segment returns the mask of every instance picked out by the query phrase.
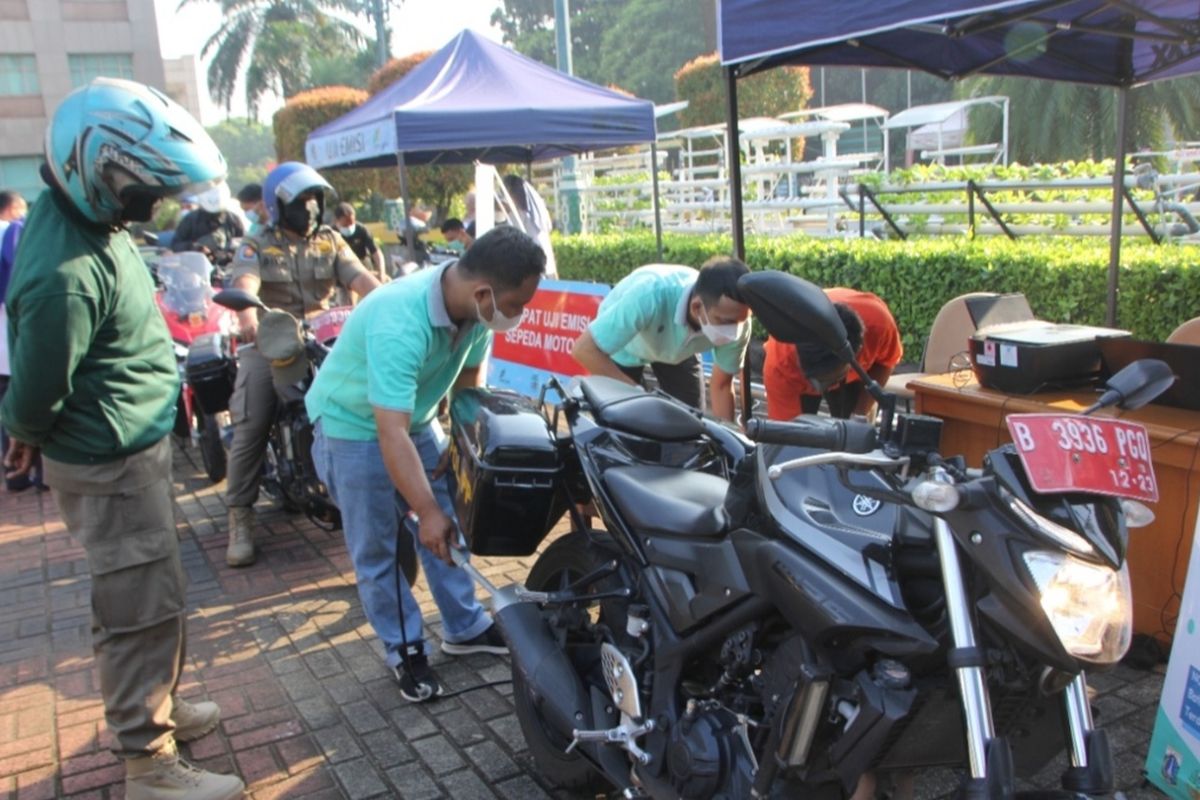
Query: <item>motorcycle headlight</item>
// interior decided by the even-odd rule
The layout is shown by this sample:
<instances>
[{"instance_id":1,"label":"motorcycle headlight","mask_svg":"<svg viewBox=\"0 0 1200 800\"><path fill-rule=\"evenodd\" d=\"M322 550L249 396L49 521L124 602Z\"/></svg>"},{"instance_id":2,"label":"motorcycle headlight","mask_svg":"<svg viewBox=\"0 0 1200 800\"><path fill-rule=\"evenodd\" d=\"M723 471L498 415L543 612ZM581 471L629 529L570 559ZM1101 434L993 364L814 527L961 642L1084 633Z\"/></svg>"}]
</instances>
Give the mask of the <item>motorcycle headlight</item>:
<instances>
[{"instance_id":1,"label":"motorcycle headlight","mask_svg":"<svg viewBox=\"0 0 1200 800\"><path fill-rule=\"evenodd\" d=\"M1095 664L1109 664L1117 661L1128 651L1132 634L1132 607L1128 568L1124 564L1119 571L1102 565L1088 563L1064 553L1049 551L1027 551L1023 556L1025 564L1038 589L1041 606L1065 649L1074 657Z\"/></svg>"}]
</instances>

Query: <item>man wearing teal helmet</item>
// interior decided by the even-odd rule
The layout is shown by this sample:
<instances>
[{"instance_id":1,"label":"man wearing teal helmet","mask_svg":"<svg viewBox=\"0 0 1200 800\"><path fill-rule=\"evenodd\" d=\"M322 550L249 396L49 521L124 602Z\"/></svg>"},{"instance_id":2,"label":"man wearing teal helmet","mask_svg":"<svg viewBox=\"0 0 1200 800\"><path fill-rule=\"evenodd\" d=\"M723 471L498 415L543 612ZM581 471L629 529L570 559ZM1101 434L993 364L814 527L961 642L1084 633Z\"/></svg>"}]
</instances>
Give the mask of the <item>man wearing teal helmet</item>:
<instances>
[{"instance_id":1,"label":"man wearing teal helmet","mask_svg":"<svg viewBox=\"0 0 1200 800\"><path fill-rule=\"evenodd\" d=\"M337 232L322 223L326 193L334 190L313 168L298 162L284 162L269 173L262 189L269 216L269 226L258 235L246 238L233 259L233 286L257 294L269 308L281 309L302 320L329 309L339 286L364 296L380 285ZM228 461L226 503L229 510L229 536L226 553L226 563L237 568L255 563L253 505L257 498L270 427L275 415L276 394L270 363L253 347L240 347L238 373L230 405L235 430ZM243 344L253 344L258 326L257 309L252 308L240 313L240 334Z\"/></svg>"},{"instance_id":2,"label":"man wearing teal helmet","mask_svg":"<svg viewBox=\"0 0 1200 800\"><path fill-rule=\"evenodd\" d=\"M91 574L93 646L107 723L126 766L125 797L129 800L221 800L242 795L242 780L195 769L179 759L175 742L195 739L216 728L220 710L212 703L190 704L173 697L185 660L185 579L173 517L170 438L179 386L171 338L155 303L151 278L124 224L149 219L158 200L185 191L195 191L223 178L226 163L202 127L181 108L154 89L132 82L99 78L72 93L59 106L47 131L43 177L49 186L29 214L6 297L12 377L0 414L14 441L4 459L10 475L24 474L40 448L46 477L66 525L84 546Z\"/></svg>"}]
</instances>

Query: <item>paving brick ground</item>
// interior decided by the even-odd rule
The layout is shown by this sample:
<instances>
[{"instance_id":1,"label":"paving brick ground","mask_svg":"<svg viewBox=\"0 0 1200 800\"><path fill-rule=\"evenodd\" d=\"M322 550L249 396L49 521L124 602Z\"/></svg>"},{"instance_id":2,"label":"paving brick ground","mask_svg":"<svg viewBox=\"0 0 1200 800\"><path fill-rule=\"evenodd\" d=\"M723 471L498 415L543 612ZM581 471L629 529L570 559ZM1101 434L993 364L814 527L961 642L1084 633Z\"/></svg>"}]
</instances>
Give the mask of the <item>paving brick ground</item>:
<instances>
[{"instance_id":1,"label":"paving brick ground","mask_svg":"<svg viewBox=\"0 0 1200 800\"><path fill-rule=\"evenodd\" d=\"M260 562L250 569L233 570L224 566L224 507L219 491L205 483L188 452L177 451L175 466L178 529L190 584L189 661L180 692L188 698L211 698L222 706L220 730L188 747L190 759L205 767L242 774L254 799L382 797L529 800L560 796L542 782L528 757L512 707L510 687L502 685L416 708L403 702L395 688L355 596L352 571L340 533L323 531L300 516L263 512ZM89 588L84 554L67 533L48 494L0 495L0 793L17 798L122 798L122 768L111 755L92 664L89 625ZM1123 668L1095 678L1100 718L1117 748L1117 778L1134 799L1158 795L1143 786L1141 771L1163 676ZM507 662L491 655L449 659L439 654L432 659L449 690L509 677ZM483 573L500 583L524 578L529 559L478 560ZM937 771L920 778L919 796L936 798L954 789L954 775ZM1054 764L1031 785L1054 788L1062 764ZM434 611L428 592L417 591L427 615ZM431 637L437 636L436 617L429 617Z\"/></svg>"}]
</instances>

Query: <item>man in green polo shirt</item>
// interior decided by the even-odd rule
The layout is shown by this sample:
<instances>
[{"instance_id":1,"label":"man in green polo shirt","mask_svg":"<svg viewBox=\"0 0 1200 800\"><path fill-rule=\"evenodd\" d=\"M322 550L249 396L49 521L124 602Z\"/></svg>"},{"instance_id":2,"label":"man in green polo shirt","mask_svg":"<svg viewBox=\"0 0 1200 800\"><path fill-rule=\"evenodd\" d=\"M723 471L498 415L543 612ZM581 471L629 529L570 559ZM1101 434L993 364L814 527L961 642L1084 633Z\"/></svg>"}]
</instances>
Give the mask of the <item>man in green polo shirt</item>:
<instances>
[{"instance_id":1,"label":"man in green polo shirt","mask_svg":"<svg viewBox=\"0 0 1200 800\"><path fill-rule=\"evenodd\" d=\"M596 318L575 343L571 354L591 374L602 375L641 385L644 366L649 365L663 391L696 408L702 408L702 376L698 354L712 350L714 362L709 390L714 415L733 422L735 408L731 381L743 366L750 336L749 307L740 301L736 287L738 278L750 270L741 261L728 257L713 257L698 271L688 266L657 264L640 267L621 280L602 301Z\"/></svg>"},{"instance_id":2,"label":"man in green polo shirt","mask_svg":"<svg viewBox=\"0 0 1200 800\"><path fill-rule=\"evenodd\" d=\"M398 530L406 517L415 516L418 524L418 551L443 623L443 651L456 656L475 652L508 653L503 640L476 599L471 578L451 563L450 548L460 544L446 472L446 436L436 418L438 401L450 391L482 384L483 367L493 333L515 329L537 288L546 260L536 241L514 227L504 226L488 232L458 261L444 267L425 270L374 291L355 308L305 399L314 427L313 458L319 475L342 512L343 531L355 570L360 599L371 625L386 647L388 661L405 699L416 703L434 698L442 691L424 653L420 609L396 563Z\"/></svg>"}]
</instances>

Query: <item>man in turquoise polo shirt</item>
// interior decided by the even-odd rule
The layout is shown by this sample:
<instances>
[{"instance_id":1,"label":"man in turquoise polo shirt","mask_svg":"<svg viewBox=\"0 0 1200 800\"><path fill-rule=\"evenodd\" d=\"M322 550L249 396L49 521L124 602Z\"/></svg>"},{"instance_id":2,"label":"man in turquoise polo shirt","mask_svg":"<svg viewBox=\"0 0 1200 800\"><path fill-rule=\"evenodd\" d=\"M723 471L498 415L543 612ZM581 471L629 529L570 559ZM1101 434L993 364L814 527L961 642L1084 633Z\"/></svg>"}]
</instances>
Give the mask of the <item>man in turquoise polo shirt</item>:
<instances>
[{"instance_id":1,"label":"man in turquoise polo shirt","mask_svg":"<svg viewBox=\"0 0 1200 800\"><path fill-rule=\"evenodd\" d=\"M444 626L443 651L456 656L475 652L508 653L503 640L476 599L471 578L451 562L450 547L460 546L446 474L446 436L435 416L440 398L460 388L480 385L492 334L515 328L537 288L546 260L536 241L512 226L503 226L487 233L458 261L441 268L425 270L374 291L355 308L305 399L314 427L313 457L319 475L342 512L343 530L356 575L360 599L371 625L386 647L387 658L405 699L416 703L434 698L442 691L424 653L421 610L397 565L397 530L411 513L418 521L418 551Z\"/></svg>"},{"instance_id":2,"label":"man in turquoise polo shirt","mask_svg":"<svg viewBox=\"0 0 1200 800\"><path fill-rule=\"evenodd\" d=\"M714 415L733 422L735 407L731 381L743 366L750 336L749 307L740 301L736 287L738 278L750 270L741 261L728 257L713 257L698 270L686 266L657 264L640 267L621 280L602 301L596 318L573 345L572 356L591 374L602 375L640 385L645 365L651 366L661 390L696 408L702 408L702 375L698 354L712 350L714 362L709 390Z\"/></svg>"}]
</instances>

